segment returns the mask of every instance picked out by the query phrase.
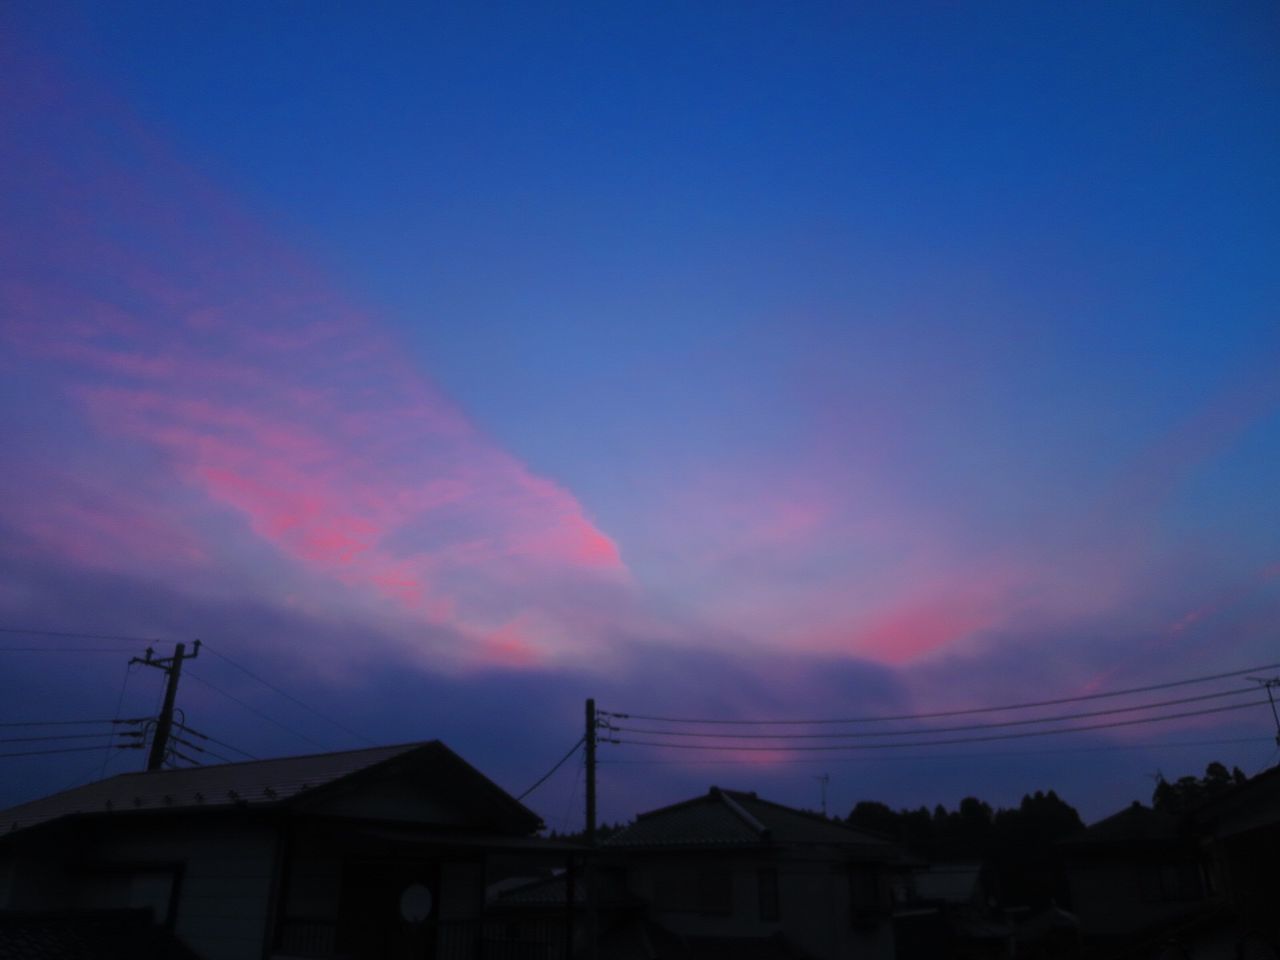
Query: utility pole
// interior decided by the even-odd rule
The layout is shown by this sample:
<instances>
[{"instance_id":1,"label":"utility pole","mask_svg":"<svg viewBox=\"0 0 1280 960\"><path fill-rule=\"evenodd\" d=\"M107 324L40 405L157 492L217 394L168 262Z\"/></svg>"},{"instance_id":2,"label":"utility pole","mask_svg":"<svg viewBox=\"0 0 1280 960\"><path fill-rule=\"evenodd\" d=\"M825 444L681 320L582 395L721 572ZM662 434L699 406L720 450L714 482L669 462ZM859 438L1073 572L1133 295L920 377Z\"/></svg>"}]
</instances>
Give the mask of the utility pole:
<instances>
[{"instance_id":1,"label":"utility pole","mask_svg":"<svg viewBox=\"0 0 1280 960\"><path fill-rule=\"evenodd\" d=\"M1280 683L1280 677L1267 678L1250 676L1248 679L1263 686L1266 690L1276 727L1276 743L1280 746L1280 711L1278 711L1273 691Z\"/></svg>"},{"instance_id":2,"label":"utility pole","mask_svg":"<svg viewBox=\"0 0 1280 960\"><path fill-rule=\"evenodd\" d=\"M166 674L167 680L162 709L156 723L146 767L147 772L161 769L165 757L168 741L172 731L173 718L178 684L183 660L197 658L202 641L196 639L193 651L188 657L184 643L177 643L172 657L156 658L152 648L147 648L145 658L132 658L129 662L157 668Z\"/></svg>"},{"instance_id":3,"label":"utility pole","mask_svg":"<svg viewBox=\"0 0 1280 960\"><path fill-rule=\"evenodd\" d=\"M586 772L586 819L585 832L586 844L590 848L587 853L585 874L587 917L587 960L598 960L598 909L595 854L597 822L596 799L596 755L598 718L594 699L588 698L585 704L585 751L584 755Z\"/></svg>"},{"instance_id":4,"label":"utility pole","mask_svg":"<svg viewBox=\"0 0 1280 960\"><path fill-rule=\"evenodd\" d=\"M585 707L585 756L586 790L586 822L585 833L587 846L594 846L596 841L596 758L597 736L597 715L594 699L588 698Z\"/></svg>"},{"instance_id":5,"label":"utility pole","mask_svg":"<svg viewBox=\"0 0 1280 960\"><path fill-rule=\"evenodd\" d=\"M813 777L820 783L821 789L821 809L824 817L828 816L827 791L830 781L830 775L827 773Z\"/></svg>"}]
</instances>

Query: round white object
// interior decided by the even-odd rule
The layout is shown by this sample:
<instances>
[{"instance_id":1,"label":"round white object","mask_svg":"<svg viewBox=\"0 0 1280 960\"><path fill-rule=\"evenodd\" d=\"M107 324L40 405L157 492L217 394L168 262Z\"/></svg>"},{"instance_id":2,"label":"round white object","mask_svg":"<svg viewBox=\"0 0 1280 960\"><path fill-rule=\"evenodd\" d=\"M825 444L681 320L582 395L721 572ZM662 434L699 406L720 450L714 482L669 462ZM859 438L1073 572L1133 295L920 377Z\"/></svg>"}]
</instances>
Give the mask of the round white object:
<instances>
[{"instance_id":1,"label":"round white object","mask_svg":"<svg viewBox=\"0 0 1280 960\"><path fill-rule=\"evenodd\" d=\"M404 889L400 897L399 905L402 918L407 922L415 924L423 922L430 916L433 905L433 897L429 888L421 883L412 883Z\"/></svg>"}]
</instances>

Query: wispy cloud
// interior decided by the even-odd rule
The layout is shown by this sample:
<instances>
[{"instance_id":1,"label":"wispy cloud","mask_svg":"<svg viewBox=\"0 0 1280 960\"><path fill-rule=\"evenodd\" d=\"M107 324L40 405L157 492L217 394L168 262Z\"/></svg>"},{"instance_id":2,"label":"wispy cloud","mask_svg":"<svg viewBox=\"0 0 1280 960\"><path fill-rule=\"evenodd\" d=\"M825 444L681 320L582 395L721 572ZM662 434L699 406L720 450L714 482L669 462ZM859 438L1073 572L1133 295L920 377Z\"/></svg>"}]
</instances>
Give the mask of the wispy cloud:
<instances>
[{"instance_id":1,"label":"wispy cloud","mask_svg":"<svg viewBox=\"0 0 1280 960\"><path fill-rule=\"evenodd\" d=\"M458 639L457 659L525 666L552 660L564 650L554 618L540 607L540 596L595 583L609 590L627 578L619 549L568 489L501 449L431 385L382 329L208 185L175 164L108 104L86 108L45 87L40 107L5 96L6 166L26 200L6 215L0 245L15 254L0 271L0 331L7 345L81 410L95 442L68 452L89 473L125 456L151 458L146 488L179 488L195 506L177 526L163 524L158 507L133 496L126 476L92 495L64 484L14 491L5 509L27 538L68 562L164 575L171 562L237 563L224 549L228 533L257 542L307 576L318 607L333 604L333 591L350 593L353 603L382 602L407 620L448 627ZM69 148L52 157L41 146L51 131Z\"/></svg>"}]
</instances>

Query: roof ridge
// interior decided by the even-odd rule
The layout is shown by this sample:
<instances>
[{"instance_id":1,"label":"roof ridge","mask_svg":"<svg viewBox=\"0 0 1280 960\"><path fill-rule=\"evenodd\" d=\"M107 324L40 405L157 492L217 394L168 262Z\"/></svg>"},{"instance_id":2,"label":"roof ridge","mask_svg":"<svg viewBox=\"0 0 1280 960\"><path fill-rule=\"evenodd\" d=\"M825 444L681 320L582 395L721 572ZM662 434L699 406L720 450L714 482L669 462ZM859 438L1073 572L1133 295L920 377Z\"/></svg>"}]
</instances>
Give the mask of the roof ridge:
<instances>
[{"instance_id":1,"label":"roof ridge","mask_svg":"<svg viewBox=\"0 0 1280 960\"><path fill-rule=\"evenodd\" d=\"M826 816L818 812L795 807L765 798L752 793L748 795L753 801L828 825L838 827L853 833L866 835L870 832L856 827L837 817Z\"/></svg>"},{"instance_id":2,"label":"roof ridge","mask_svg":"<svg viewBox=\"0 0 1280 960\"><path fill-rule=\"evenodd\" d=\"M708 794L700 794L693 797L647 811L640 812L635 815L634 822L638 822L645 819L704 802L708 799Z\"/></svg>"},{"instance_id":3,"label":"roof ridge","mask_svg":"<svg viewBox=\"0 0 1280 960\"><path fill-rule=\"evenodd\" d=\"M301 760L397 749L405 751L441 742L437 739L426 740L338 750L323 751L306 754L289 754L282 756L231 761L222 763L202 764L202 768L219 770L235 766L245 766L262 763L278 763L286 761ZM188 772L194 768L171 768L158 770L128 771L116 774L101 781L90 782L104 782L129 777Z\"/></svg>"},{"instance_id":4,"label":"roof ridge","mask_svg":"<svg viewBox=\"0 0 1280 960\"><path fill-rule=\"evenodd\" d=\"M62 799L68 801L77 799L77 795L86 795L109 784L118 789L135 788L145 782L150 784L150 790L160 789L157 785L161 779L168 780L199 773L218 773L259 764L280 764L324 758L347 757L364 753L392 752L380 762L386 762L433 744L444 746L438 739L400 744L270 758L160 770L123 772L100 780L94 780L50 794L17 803L0 810L0 819L9 819L15 814Z\"/></svg>"},{"instance_id":5,"label":"roof ridge","mask_svg":"<svg viewBox=\"0 0 1280 960\"><path fill-rule=\"evenodd\" d=\"M745 809L737 799L731 795L731 792L717 787L712 787L712 794L718 797L733 813L762 838L768 838L770 834L770 829Z\"/></svg>"}]
</instances>

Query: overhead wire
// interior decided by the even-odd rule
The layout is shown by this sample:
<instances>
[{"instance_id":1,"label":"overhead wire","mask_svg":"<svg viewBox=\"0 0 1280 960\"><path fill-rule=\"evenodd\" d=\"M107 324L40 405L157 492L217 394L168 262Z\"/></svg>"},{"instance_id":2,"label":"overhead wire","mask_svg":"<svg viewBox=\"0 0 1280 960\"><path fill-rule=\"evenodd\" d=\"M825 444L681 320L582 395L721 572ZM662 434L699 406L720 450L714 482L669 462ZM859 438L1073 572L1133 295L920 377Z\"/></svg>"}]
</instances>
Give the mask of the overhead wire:
<instances>
[{"instance_id":1,"label":"overhead wire","mask_svg":"<svg viewBox=\"0 0 1280 960\"><path fill-rule=\"evenodd\" d=\"M853 756L800 756L784 755L771 758L769 763L825 763L944 760L949 761L994 758L1119 751L1176 749L1215 746L1272 743L1271 737L1236 737L1188 741L1176 741L1157 743L1110 744L1072 747L1041 748L1034 750L958 751L936 754L904 753L876 753ZM601 766L722 765L759 765L760 761L754 758L679 759L667 757L645 757L641 758L605 758L597 761Z\"/></svg>"},{"instance_id":2,"label":"overhead wire","mask_svg":"<svg viewBox=\"0 0 1280 960\"><path fill-rule=\"evenodd\" d=\"M140 644L155 644L165 642L164 638L102 633L92 633L72 631L56 631L40 629L16 627L0 627L0 633L18 635L47 636L68 639L83 639L128 642Z\"/></svg>"},{"instance_id":3,"label":"overhead wire","mask_svg":"<svg viewBox=\"0 0 1280 960\"><path fill-rule=\"evenodd\" d=\"M213 737L195 729L183 723L179 723L175 725L180 729L197 737L241 754L249 760L256 760L260 758L231 744Z\"/></svg>"},{"instance_id":4,"label":"overhead wire","mask_svg":"<svg viewBox=\"0 0 1280 960\"><path fill-rule=\"evenodd\" d=\"M79 720L39 721L14 721L0 723L0 728L62 726L74 726L112 724L134 724L144 722L147 718L105 718L101 719Z\"/></svg>"},{"instance_id":5,"label":"overhead wire","mask_svg":"<svg viewBox=\"0 0 1280 960\"><path fill-rule=\"evenodd\" d=\"M20 752L8 752L0 753L0 758L31 756L40 756L100 750L101 746L96 744L91 746L83 746ZM120 744L116 745L117 749L141 749L142 744Z\"/></svg>"},{"instance_id":6,"label":"overhead wire","mask_svg":"<svg viewBox=\"0 0 1280 960\"><path fill-rule=\"evenodd\" d=\"M167 751L170 756L175 756L195 766L204 766L200 762L187 756L176 749L171 748Z\"/></svg>"},{"instance_id":7,"label":"overhead wire","mask_svg":"<svg viewBox=\"0 0 1280 960\"><path fill-rule=\"evenodd\" d=\"M1018 739L1108 729L1230 712L1266 704L1266 699L1243 703L1126 720L1051 729L934 740L875 743L769 746L729 744L696 744L614 738L601 738L601 742L659 747L670 749L734 752L777 752L781 750L811 752L875 750L909 747L950 745Z\"/></svg>"},{"instance_id":8,"label":"overhead wire","mask_svg":"<svg viewBox=\"0 0 1280 960\"><path fill-rule=\"evenodd\" d=\"M45 742L53 740L59 741L68 740L102 740L102 733L59 733L59 735L53 736L23 737L0 737L0 744L35 744L35 742Z\"/></svg>"},{"instance_id":9,"label":"overhead wire","mask_svg":"<svg viewBox=\"0 0 1280 960\"><path fill-rule=\"evenodd\" d=\"M271 682L240 662L205 643L201 647L300 708L311 713L360 742L372 745L371 739ZM0 633L55 638L125 642L150 646L167 642L165 637L73 631L60 631L7 626L0 628ZM187 674L258 716L306 742L323 749L323 744L257 709L188 669ZM113 647L0 647L0 652L135 653L135 648ZM250 754L224 742L223 746L252 758Z\"/></svg>"},{"instance_id":10,"label":"overhead wire","mask_svg":"<svg viewBox=\"0 0 1280 960\"><path fill-rule=\"evenodd\" d=\"M180 743L199 753L208 755L227 763L231 763L235 762L211 749L212 748L202 747L184 738L175 735L170 738L175 742Z\"/></svg>"},{"instance_id":11,"label":"overhead wire","mask_svg":"<svg viewBox=\"0 0 1280 960\"><path fill-rule=\"evenodd\" d=\"M848 717L830 717L803 719L783 718L768 720L755 719L675 717L600 710L601 715L614 718L655 722L711 725L778 726L864 723L892 721L932 719L947 717L1028 709L1131 695L1236 677L1262 670L1280 668L1280 663L1270 663L1224 672L1122 689L1017 703L891 715L884 714Z\"/></svg>"},{"instance_id":12,"label":"overhead wire","mask_svg":"<svg viewBox=\"0 0 1280 960\"><path fill-rule=\"evenodd\" d=\"M522 801L544 783L566 762L582 747L585 741L585 736L579 739L563 757L552 766L550 770L541 777L522 793L516 797L517 801Z\"/></svg>"},{"instance_id":13,"label":"overhead wire","mask_svg":"<svg viewBox=\"0 0 1280 960\"><path fill-rule=\"evenodd\" d=\"M197 674L189 670L184 674L210 688L215 692L237 704L251 713L281 729L297 738L321 749L326 749L325 745L296 730L279 720L266 714L237 697L224 690Z\"/></svg>"},{"instance_id":14,"label":"overhead wire","mask_svg":"<svg viewBox=\"0 0 1280 960\"><path fill-rule=\"evenodd\" d=\"M0 647L0 653L80 653L111 654L132 653L136 652L136 648L117 648L99 647L95 648L83 647Z\"/></svg>"},{"instance_id":15,"label":"overhead wire","mask_svg":"<svg viewBox=\"0 0 1280 960\"><path fill-rule=\"evenodd\" d=\"M126 664L122 682L113 714L115 718L119 718L122 708L130 677L135 666L132 658ZM114 727L104 746L104 750L101 764L99 770L99 779L104 778L107 766L112 755L111 748L115 744Z\"/></svg>"},{"instance_id":16,"label":"overhead wire","mask_svg":"<svg viewBox=\"0 0 1280 960\"><path fill-rule=\"evenodd\" d=\"M568 833L571 821L573 806L578 794L578 788L584 774L586 762L585 755L576 766L575 777L568 796L563 816L560 818L561 832Z\"/></svg>"},{"instance_id":17,"label":"overhead wire","mask_svg":"<svg viewBox=\"0 0 1280 960\"><path fill-rule=\"evenodd\" d=\"M894 736L912 736L1006 728L1121 714L1255 693L1258 687L1244 687L1230 690L1168 700L1106 709L994 722L937 727L921 727L910 729L808 733L724 733L637 728L606 723L606 730L670 737L727 740L813 740L854 739Z\"/></svg>"},{"instance_id":18,"label":"overhead wire","mask_svg":"<svg viewBox=\"0 0 1280 960\"><path fill-rule=\"evenodd\" d=\"M372 746L373 741L323 712L277 686L225 654L205 643L203 648L226 662L274 692L332 725L359 741Z\"/></svg>"}]
</instances>

